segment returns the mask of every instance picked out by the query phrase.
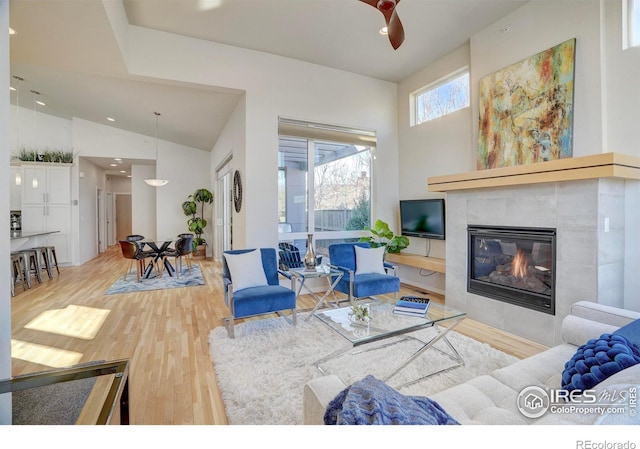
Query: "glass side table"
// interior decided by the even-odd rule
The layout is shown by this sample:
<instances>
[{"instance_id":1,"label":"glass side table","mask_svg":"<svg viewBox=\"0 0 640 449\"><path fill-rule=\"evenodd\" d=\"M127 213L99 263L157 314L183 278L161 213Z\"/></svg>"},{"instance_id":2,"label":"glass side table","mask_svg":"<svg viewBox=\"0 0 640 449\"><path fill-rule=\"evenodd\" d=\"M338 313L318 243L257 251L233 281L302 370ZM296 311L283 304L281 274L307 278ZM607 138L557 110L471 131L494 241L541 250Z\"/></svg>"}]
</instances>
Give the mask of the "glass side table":
<instances>
[{"instance_id":1,"label":"glass side table","mask_svg":"<svg viewBox=\"0 0 640 449\"><path fill-rule=\"evenodd\" d=\"M64 409L69 401L77 401L78 397L74 396L76 388L73 383L95 380L88 395L81 395L82 404L74 404L82 408L74 424L98 425L105 424L118 424L125 425L129 424L129 359L124 359L108 362L92 362L71 367L16 376L0 381L0 395L12 393L26 392L30 390L37 391L38 400L55 400ZM44 386L46 390L35 390ZM40 397L44 394L52 397ZM24 424L32 424L27 420ZM60 410L61 414L66 411Z\"/></svg>"},{"instance_id":2,"label":"glass side table","mask_svg":"<svg viewBox=\"0 0 640 449\"><path fill-rule=\"evenodd\" d=\"M337 284L343 277L343 272L339 270L334 269L327 265L321 265L314 270L308 271L304 268L294 268L290 269L292 284L292 288L296 293L297 298L300 294L303 287L317 302L309 315L305 321L309 320L323 304L328 307L329 304L326 300L331 293L335 299L335 293L334 289ZM329 287L322 297L320 297L305 285L305 280L314 278L326 278L328 282ZM296 284L300 285L296 288Z\"/></svg>"}]
</instances>

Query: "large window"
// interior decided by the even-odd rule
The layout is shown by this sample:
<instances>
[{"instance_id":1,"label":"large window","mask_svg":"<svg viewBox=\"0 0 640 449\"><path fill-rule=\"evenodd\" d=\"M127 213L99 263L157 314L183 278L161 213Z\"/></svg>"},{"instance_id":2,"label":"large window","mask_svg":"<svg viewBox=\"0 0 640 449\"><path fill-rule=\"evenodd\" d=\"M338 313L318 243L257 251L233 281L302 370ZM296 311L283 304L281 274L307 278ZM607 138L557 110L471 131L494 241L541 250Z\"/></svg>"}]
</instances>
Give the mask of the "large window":
<instances>
[{"instance_id":1,"label":"large window","mask_svg":"<svg viewBox=\"0 0 640 449\"><path fill-rule=\"evenodd\" d=\"M623 3L623 48L625 49L640 45L640 0L624 0Z\"/></svg>"},{"instance_id":2,"label":"large window","mask_svg":"<svg viewBox=\"0 0 640 449\"><path fill-rule=\"evenodd\" d=\"M427 86L411 94L412 113L411 122L412 126L426 122L443 116L469 106L470 102L469 95L469 70L466 68L452 74L445 78Z\"/></svg>"},{"instance_id":3,"label":"large window","mask_svg":"<svg viewBox=\"0 0 640 449\"><path fill-rule=\"evenodd\" d=\"M331 242L360 237L370 222L371 180L371 151L375 144L375 136L371 132L332 127L307 124L281 120L279 134L279 169L278 174L279 240L294 243L303 253L306 249L306 234L313 233L317 253L326 255L326 248Z\"/></svg>"}]
</instances>

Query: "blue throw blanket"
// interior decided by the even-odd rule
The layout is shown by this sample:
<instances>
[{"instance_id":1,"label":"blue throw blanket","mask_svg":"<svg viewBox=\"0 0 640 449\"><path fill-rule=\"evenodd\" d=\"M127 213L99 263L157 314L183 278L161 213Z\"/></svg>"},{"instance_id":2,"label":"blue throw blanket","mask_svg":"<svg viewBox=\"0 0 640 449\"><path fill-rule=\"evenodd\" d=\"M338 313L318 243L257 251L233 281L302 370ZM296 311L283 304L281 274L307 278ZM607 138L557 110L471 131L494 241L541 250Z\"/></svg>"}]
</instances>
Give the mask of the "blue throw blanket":
<instances>
[{"instance_id":1,"label":"blue throw blanket","mask_svg":"<svg viewBox=\"0 0 640 449\"><path fill-rule=\"evenodd\" d=\"M344 390L333 399L328 406L324 416L325 424L334 425L384 425L388 424L403 425L431 425L460 424L452 417L436 402L426 397L404 395L373 376L369 375Z\"/></svg>"}]
</instances>

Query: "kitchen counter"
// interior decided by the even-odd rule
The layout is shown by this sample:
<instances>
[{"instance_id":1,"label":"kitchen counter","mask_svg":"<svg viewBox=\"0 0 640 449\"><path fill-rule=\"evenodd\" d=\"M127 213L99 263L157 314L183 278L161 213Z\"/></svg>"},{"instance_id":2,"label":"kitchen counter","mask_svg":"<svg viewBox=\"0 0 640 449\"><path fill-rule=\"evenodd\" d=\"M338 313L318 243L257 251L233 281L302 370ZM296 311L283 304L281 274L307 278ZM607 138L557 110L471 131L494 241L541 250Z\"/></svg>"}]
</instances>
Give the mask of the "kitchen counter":
<instances>
[{"instance_id":1,"label":"kitchen counter","mask_svg":"<svg viewBox=\"0 0 640 449\"><path fill-rule=\"evenodd\" d=\"M29 248L46 245L47 243L47 236L61 231L34 232L10 231L11 252Z\"/></svg>"},{"instance_id":2,"label":"kitchen counter","mask_svg":"<svg viewBox=\"0 0 640 449\"><path fill-rule=\"evenodd\" d=\"M34 237L52 234L54 233L61 232L59 231L35 232L34 232L10 231L10 238L11 240L18 239Z\"/></svg>"}]
</instances>

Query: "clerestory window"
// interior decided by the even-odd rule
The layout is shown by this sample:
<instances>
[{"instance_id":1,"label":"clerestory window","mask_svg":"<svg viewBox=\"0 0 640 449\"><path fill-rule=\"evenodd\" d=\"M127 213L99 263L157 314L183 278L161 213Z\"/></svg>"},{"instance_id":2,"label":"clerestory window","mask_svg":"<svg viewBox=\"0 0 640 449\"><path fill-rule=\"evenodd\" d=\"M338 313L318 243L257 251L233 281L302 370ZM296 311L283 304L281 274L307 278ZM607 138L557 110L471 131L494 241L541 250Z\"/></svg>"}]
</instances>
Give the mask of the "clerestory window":
<instances>
[{"instance_id":1,"label":"clerestory window","mask_svg":"<svg viewBox=\"0 0 640 449\"><path fill-rule=\"evenodd\" d=\"M470 102L469 95L469 73L468 68L464 68L453 73L448 76L417 91L411 94L410 100L412 109L411 120L411 126L417 125L443 116L469 106Z\"/></svg>"}]
</instances>

